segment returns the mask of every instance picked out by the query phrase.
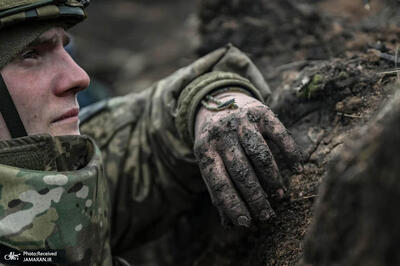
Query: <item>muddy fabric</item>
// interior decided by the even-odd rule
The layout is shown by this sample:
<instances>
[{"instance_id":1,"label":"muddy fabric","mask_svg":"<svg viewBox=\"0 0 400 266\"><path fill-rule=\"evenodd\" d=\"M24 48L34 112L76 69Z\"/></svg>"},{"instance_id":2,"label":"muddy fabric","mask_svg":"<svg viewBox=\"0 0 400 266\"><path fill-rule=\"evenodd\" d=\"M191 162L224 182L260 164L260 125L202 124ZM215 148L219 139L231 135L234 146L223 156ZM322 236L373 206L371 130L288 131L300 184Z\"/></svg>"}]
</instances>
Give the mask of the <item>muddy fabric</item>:
<instances>
[{"instance_id":1,"label":"muddy fabric","mask_svg":"<svg viewBox=\"0 0 400 266\"><path fill-rule=\"evenodd\" d=\"M187 67L181 69L165 79L158 82L150 88L139 94L131 94L101 103L94 107L82 111L81 115L86 118L81 124L81 133L89 135L95 139L102 151L111 194L113 214L112 233L112 245L115 250L122 252L157 236L162 232L185 210L189 209L198 192L206 191L193 155L192 147L180 138L175 125L175 119L179 114L179 102L183 100L180 96L183 89L200 76L214 71L235 72L240 74L249 80L255 85L262 95L269 95L268 87L263 80L258 79L260 74L255 68L248 67L253 63L235 47L228 46L212 53L200 59Z\"/></svg>"},{"instance_id":2,"label":"muddy fabric","mask_svg":"<svg viewBox=\"0 0 400 266\"><path fill-rule=\"evenodd\" d=\"M181 137L188 145L192 145L194 141L194 121L196 112L200 103L207 95L219 90L224 89L224 91L238 91L234 88L240 88L247 91L250 94L262 102L264 101L259 91L246 79L234 73L214 71L213 72L202 75L186 87L181 94L178 107L178 114L175 121L178 131ZM245 56L242 60L249 60Z\"/></svg>"},{"instance_id":3,"label":"muddy fabric","mask_svg":"<svg viewBox=\"0 0 400 266\"><path fill-rule=\"evenodd\" d=\"M70 265L101 265L112 266L109 242L110 219L109 196L106 180L102 170L100 151L91 139L81 136L74 136L52 137L48 135L39 135L0 142L0 247L0 257L4 257L4 247L9 247L21 251L59 251L58 261Z\"/></svg>"}]
</instances>

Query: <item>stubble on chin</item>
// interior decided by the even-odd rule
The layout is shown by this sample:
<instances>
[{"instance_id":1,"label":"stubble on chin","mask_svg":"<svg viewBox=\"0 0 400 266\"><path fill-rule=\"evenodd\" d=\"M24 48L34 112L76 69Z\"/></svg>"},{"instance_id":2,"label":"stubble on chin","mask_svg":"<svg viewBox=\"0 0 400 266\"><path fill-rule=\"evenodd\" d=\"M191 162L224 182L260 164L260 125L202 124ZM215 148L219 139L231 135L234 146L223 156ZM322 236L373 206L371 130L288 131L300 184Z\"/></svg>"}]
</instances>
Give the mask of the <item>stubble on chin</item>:
<instances>
[{"instance_id":1,"label":"stubble on chin","mask_svg":"<svg viewBox=\"0 0 400 266\"><path fill-rule=\"evenodd\" d=\"M79 122L73 124L69 123L67 124L58 123L50 125L49 130L49 134L53 136L75 135L81 135L80 133L79 126Z\"/></svg>"}]
</instances>

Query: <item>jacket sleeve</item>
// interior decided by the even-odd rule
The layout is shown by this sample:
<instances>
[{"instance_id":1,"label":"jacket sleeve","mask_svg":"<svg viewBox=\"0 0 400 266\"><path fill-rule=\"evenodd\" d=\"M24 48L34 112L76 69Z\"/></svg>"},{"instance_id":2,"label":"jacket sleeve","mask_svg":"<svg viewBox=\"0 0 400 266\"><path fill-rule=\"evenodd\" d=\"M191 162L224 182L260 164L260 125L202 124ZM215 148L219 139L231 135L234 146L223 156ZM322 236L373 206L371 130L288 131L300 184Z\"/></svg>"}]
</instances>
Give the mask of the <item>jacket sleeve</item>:
<instances>
[{"instance_id":1,"label":"jacket sleeve","mask_svg":"<svg viewBox=\"0 0 400 266\"><path fill-rule=\"evenodd\" d=\"M82 111L81 132L95 139L103 153L104 166L112 200L112 246L123 250L142 243L160 234L173 222L180 213L189 208L197 195L205 190L192 150L192 144L183 137L189 124L194 125L186 114L196 107L191 99L202 93L210 91L210 86L199 85L198 79L202 77L214 84L221 76L225 79L229 73L235 73L252 85L252 88L245 88L261 100L269 96L270 91L262 76L251 61L235 47L228 45L198 60L192 64L179 70L165 79L161 80L145 91L116 98L97 104ZM177 123L177 117L182 121ZM214 86L213 90L220 89Z\"/></svg>"}]
</instances>

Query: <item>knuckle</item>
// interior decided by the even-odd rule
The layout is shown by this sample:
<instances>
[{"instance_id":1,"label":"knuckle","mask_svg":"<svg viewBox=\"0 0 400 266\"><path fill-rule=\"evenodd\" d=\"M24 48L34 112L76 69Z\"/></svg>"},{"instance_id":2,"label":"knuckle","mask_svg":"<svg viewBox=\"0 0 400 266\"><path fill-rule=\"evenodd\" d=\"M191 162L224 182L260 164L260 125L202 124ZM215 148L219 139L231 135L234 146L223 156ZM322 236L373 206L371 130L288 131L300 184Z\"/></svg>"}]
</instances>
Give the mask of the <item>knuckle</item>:
<instances>
[{"instance_id":1,"label":"knuckle","mask_svg":"<svg viewBox=\"0 0 400 266\"><path fill-rule=\"evenodd\" d=\"M213 184L210 186L213 191L218 194L229 193L229 184L223 180L219 178L217 178L213 180Z\"/></svg>"},{"instance_id":2,"label":"knuckle","mask_svg":"<svg viewBox=\"0 0 400 266\"><path fill-rule=\"evenodd\" d=\"M246 112L246 114L247 120L252 123L259 123L260 119L261 121L261 116L262 112L261 112L256 109L251 109Z\"/></svg>"},{"instance_id":3,"label":"knuckle","mask_svg":"<svg viewBox=\"0 0 400 266\"><path fill-rule=\"evenodd\" d=\"M267 197L266 194L262 193L258 193L258 195L253 197L248 201L249 205L253 207L255 209L261 209L265 207L268 203Z\"/></svg>"},{"instance_id":4,"label":"knuckle","mask_svg":"<svg viewBox=\"0 0 400 266\"><path fill-rule=\"evenodd\" d=\"M276 126L277 131L276 133L277 137L281 138L282 139L286 139L288 141L292 141L292 138L290 133L288 129L282 125L277 125L279 126Z\"/></svg>"},{"instance_id":5,"label":"knuckle","mask_svg":"<svg viewBox=\"0 0 400 266\"><path fill-rule=\"evenodd\" d=\"M253 180L255 181L248 182L245 187L246 191L250 201L254 200L252 199L257 199L263 196L265 196L265 193L260 183L256 180Z\"/></svg>"},{"instance_id":6,"label":"knuckle","mask_svg":"<svg viewBox=\"0 0 400 266\"><path fill-rule=\"evenodd\" d=\"M246 127L245 126L241 132L241 140L242 144L245 149L247 154L251 156L258 156L260 153L265 152L265 148L266 144L264 140L259 133L249 128Z\"/></svg>"},{"instance_id":7,"label":"knuckle","mask_svg":"<svg viewBox=\"0 0 400 266\"><path fill-rule=\"evenodd\" d=\"M239 117L236 115L230 115L221 123L225 131L236 131L241 123L240 121L241 119L239 115Z\"/></svg>"},{"instance_id":8,"label":"knuckle","mask_svg":"<svg viewBox=\"0 0 400 266\"><path fill-rule=\"evenodd\" d=\"M223 206L224 209L229 211L232 212L241 212L244 206L236 192L232 190L228 190L224 192L226 193L221 193L221 191L217 192L216 202L218 206Z\"/></svg>"},{"instance_id":9,"label":"knuckle","mask_svg":"<svg viewBox=\"0 0 400 266\"><path fill-rule=\"evenodd\" d=\"M266 111L265 109L264 114L261 125L268 128L280 127L284 126L282 124L275 114L271 111Z\"/></svg>"},{"instance_id":10,"label":"knuckle","mask_svg":"<svg viewBox=\"0 0 400 266\"><path fill-rule=\"evenodd\" d=\"M243 203L239 201L233 201L235 202L231 202L227 205L227 209L226 211L232 218L236 218L240 216L249 216L249 212Z\"/></svg>"},{"instance_id":11,"label":"knuckle","mask_svg":"<svg viewBox=\"0 0 400 266\"><path fill-rule=\"evenodd\" d=\"M217 140L217 141L223 138L224 132L224 130L220 122L217 123L217 122L210 126L208 134L208 141Z\"/></svg>"},{"instance_id":12,"label":"knuckle","mask_svg":"<svg viewBox=\"0 0 400 266\"><path fill-rule=\"evenodd\" d=\"M273 117L275 116L274 112L266 105L262 104L256 106L251 109L252 114L256 114L255 115L260 117L259 123L261 119L262 119L266 117Z\"/></svg>"},{"instance_id":13,"label":"knuckle","mask_svg":"<svg viewBox=\"0 0 400 266\"><path fill-rule=\"evenodd\" d=\"M252 173L249 168L244 161L238 160L234 160L233 164L230 168L229 171L234 181L240 184L249 184L251 183L249 179L249 177Z\"/></svg>"}]
</instances>

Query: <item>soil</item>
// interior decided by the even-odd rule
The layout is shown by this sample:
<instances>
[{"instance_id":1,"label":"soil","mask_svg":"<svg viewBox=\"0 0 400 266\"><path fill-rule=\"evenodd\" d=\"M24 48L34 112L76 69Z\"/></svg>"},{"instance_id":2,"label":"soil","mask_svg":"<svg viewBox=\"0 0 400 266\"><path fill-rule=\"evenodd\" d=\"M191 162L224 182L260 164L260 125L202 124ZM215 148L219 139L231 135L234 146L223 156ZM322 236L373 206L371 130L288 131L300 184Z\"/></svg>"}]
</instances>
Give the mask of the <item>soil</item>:
<instances>
[{"instance_id":1,"label":"soil","mask_svg":"<svg viewBox=\"0 0 400 266\"><path fill-rule=\"evenodd\" d=\"M392 99L371 124L359 131L351 143L347 142L344 151L332 166L321 187L320 198L317 203L313 222L304 245L304 265L373 265L377 266L396 265L400 264L400 257L397 251L399 231L396 225L400 222L395 203L399 201L399 156L398 151L400 143L399 138L400 130L399 89Z\"/></svg>"},{"instance_id":2,"label":"soil","mask_svg":"<svg viewBox=\"0 0 400 266\"><path fill-rule=\"evenodd\" d=\"M97 1L91 8L92 15L91 22L75 33L79 47L89 47L98 54L107 55L102 59L81 53L78 57L94 76L111 86L117 94L123 94L135 87L138 91L198 56L230 42L249 54L261 71L273 90L269 104L290 131L304 152L304 173L292 176L289 171L282 170L285 177L292 184L284 200L271 202L276 214L266 225L245 230L219 228L211 233L193 237L200 243L206 239L207 244L196 244L197 259L182 259L178 264L173 260L156 264L145 262L136 265L253 266L264 265L297 265L302 258L304 237L312 220L314 203L319 197L319 186L326 178L327 170L337 156L343 156L346 144L361 128L371 122L392 97L398 78L395 69L397 65L398 42L400 37L399 21L394 12L399 4L394 0L371 0L370 10L366 10L362 1L330 0L283 0L279 1L257 0L199 0L197 4L193 1L178 0L170 1ZM215 216L209 218L207 226L211 228L218 223ZM107 29L96 27L107 16ZM127 34L125 29L135 27L135 33ZM152 30L157 34L148 38L147 32ZM199 34L195 32L197 23Z\"/></svg>"},{"instance_id":3,"label":"soil","mask_svg":"<svg viewBox=\"0 0 400 266\"><path fill-rule=\"evenodd\" d=\"M313 203L319 196L318 188L325 178L329 166L333 159L343 153L345 143L351 140L351 136L370 121L392 96L394 85L398 79L395 73L385 72L395 69L396 61L395 56L400 32L396 21L389 13L394 2L373 1L370 12L364 9L362 2L330 1L233 1L204 1L200 14L201 20L202 45L198 51L202 54L220 45L228 40L250 54L260 68L274 91L270 104L283 122L289 129L306 154L303 175L290 176L291 184L289 195L285 201L275 203L276 218L266 227L256 229L253 233L229 245L215 243L215 248L196 265L296 265L302 258L302 242L313 217ZM225 258L229 249L229 259L221 264L221 258Z\"/></svg>"}]
</instances>

